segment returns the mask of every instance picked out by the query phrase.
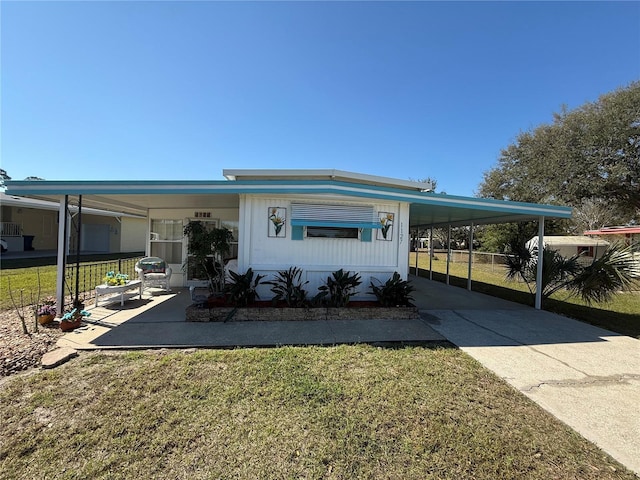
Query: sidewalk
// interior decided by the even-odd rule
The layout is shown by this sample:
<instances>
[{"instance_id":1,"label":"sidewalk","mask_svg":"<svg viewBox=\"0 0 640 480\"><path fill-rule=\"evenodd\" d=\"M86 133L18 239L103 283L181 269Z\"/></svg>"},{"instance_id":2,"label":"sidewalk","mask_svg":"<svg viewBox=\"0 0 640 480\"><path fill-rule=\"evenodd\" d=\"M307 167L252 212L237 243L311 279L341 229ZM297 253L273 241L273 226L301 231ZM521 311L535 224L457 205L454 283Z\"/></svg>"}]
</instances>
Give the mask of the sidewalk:
<instances>
[{"instance_id":1,"label":"sidewalk","mask_svg":"<svg viewBox=\"0 0 640 480\"><path fill-rule=\"evenodd\" d=\"M128 300L122 308L118 303L90 309L91 315L84 326L69 333L59 340L58 345L81 350L107 349L166 348L200 347L205 348L262 347L289 345L327 345L365 343L384 344L418 344L441 343L446 341L443 336L437 333L423 320L352 320L256 322L185 322L185 309L191 302L188 290L179 290L172 294L146 296L141 300Z\"/></svg>"}]
</instances>

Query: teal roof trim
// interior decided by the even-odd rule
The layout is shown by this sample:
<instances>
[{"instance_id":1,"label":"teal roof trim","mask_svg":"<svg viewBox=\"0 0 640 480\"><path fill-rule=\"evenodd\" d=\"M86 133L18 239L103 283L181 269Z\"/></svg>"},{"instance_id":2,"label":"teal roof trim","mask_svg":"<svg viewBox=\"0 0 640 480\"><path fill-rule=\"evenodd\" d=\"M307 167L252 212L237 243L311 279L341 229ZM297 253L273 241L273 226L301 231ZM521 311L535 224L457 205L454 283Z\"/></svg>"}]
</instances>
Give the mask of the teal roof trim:
<instances>
[{"instance_id":1,"label":"teal roof trim","mask_svg":"<svg viewBox=\"0 0 640 480\"><path fill-rule=\"evenodd\" d=\"M287 195L321 194L340 195L376 200L411 203L412 212L426 219L429 215L428 209L453 209L467 211L470 218L479 223L490 220L496 217L523 216L534 217L545 216L557 218L571 218L571 208L561 206L505 201L485 198L467 197L423 192L413 188L394 187L332 180L293 180L153 181L6 181L7 194L31 196L44 195L143 195L234 194L264 194ZM438 217L438 225L446 220L444 213Z\"/></svg>"}]
</instances>

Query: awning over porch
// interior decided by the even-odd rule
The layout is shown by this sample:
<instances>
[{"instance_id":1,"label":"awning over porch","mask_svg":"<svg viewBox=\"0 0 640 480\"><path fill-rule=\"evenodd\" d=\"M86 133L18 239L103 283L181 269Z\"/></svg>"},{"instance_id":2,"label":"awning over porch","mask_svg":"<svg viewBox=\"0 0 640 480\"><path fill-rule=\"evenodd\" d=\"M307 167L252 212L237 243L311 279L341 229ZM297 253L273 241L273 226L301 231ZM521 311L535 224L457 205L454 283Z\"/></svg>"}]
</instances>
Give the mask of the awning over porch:
<instances>
[{"instance_id":1,"label":"awning over porch","mask_svg":"<svg viewBox=\"0 0 640 480\"><path fill-rule=\"evenodd\" d=\"M83 197L83 206L136 215L145 215L149 208L197 208L205 204L209 206L239 206L239 196L243 194L263 194L308 196L329 195L405 202L410 204L409 227L431 227L497 223L533 220L543 217L552 218L571 218L571 209L567 207L438 194L430 191L424 183L331 170L252 170L243 175L241 170L224 172L230 180L208 181L6 181L8 194L59 202L66 195Z\"/></svg>"}]
</instances>

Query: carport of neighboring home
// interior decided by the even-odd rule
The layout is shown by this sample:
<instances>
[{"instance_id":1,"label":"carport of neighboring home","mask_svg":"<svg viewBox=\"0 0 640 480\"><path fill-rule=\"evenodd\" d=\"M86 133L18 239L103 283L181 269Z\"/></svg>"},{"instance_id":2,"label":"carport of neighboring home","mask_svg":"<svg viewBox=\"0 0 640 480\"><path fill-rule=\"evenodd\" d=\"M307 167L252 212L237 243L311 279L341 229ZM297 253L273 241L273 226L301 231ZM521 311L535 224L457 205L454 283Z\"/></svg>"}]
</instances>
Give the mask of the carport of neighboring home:
<instances>
[{"instance_id":1,"label":"carport of neighboring home","mask_svg":"<svg viewBox=\"0 0 640 480\"><path fill-rule=\"evenodd\" d=\"M383 281L397 271L405 279L408 274L408 259L411 229L484 224L531 220L539 221L539 236L544 235L544 218L571 218L571 209L567 207L502 201L433 193L425 183L328 169L324 170L224 170L226 180L212 181L7 181L7 193L59 202L61 215L73 204L147 217L146 254L164 258L173 269L172 286L187 286L197 281L181 268L187 258L187 245L182 229L191 219L229 228L235 235L232 256L237 257L238 269L242 273L249 268L266 275L294 266L302 269L311 292L332 272L342 268L360 273L365 286L373 278ZM64 263L66 239L70 236L64 221L59 224L59 270Z\"/></svg>"}]
</instances>

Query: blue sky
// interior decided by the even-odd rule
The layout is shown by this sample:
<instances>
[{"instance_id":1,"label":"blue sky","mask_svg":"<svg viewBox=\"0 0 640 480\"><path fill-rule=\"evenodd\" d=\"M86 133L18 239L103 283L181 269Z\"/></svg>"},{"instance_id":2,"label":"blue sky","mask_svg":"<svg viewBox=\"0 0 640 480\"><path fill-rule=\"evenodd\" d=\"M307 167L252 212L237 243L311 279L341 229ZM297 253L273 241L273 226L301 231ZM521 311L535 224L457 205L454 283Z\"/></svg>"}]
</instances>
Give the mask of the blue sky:
<instances>
[{"instance_id":1,"label":"blue sky","mask_svg":"<svg viewBox=\"0 0 640 480\"><path fill-rule=\"evenodd\" d=\"M210 2L17 2L1 1L1 165L14 180L36 175L48 180L141 179L220 179L223 168L331 168L404 179L436 178L439 190L458 195L473 195L486 171L495 165L501 150L514 141L518 133L550 121L563 104L572 109L640 78L640 2Z\"/></svg>"}]
</instances>

